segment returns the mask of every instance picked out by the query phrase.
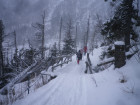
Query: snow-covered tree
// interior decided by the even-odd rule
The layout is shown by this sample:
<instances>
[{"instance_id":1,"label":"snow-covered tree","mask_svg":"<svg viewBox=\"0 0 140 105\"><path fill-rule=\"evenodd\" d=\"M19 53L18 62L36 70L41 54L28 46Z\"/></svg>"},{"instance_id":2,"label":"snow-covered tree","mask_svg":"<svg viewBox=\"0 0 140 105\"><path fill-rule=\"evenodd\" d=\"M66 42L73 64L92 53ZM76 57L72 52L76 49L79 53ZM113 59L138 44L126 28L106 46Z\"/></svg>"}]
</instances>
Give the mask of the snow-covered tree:
<instances>
[{"instance_id":1,"label":"snow-covered tree","mask_svg":"<svg viewBox=\"0 0 140 105\"><path fill-rule=\"evenodd\" d=\"M66 23L65 32L66 32L65 35L66 35L64 41L64 45L62 53L65 55L71 54L75 52L75 47L74 49L75 45L74 40L72 37L73 26L72 25L72 21L70 18L67 24Z\"/></svg>"},{"instance_id":2,"label":"snow-covered tree","mask_svg":"<svg viewBox=\"0 0 140 105\"><path fill-rule=\"evenodd\" d=\"M58 51L61 51L57 49L56 43L56 41L51 49L51 56L56 57L58 53Z\"/></svg>"},{"instance_id":3,"label":"snow-covered tree","mask_svg":"<svg viewBox=\"0 0 140 105\"><path fill-rule=\"evenodd\" d=\"M39 40L40 38L41 45L41 49L40 47L41 51L41 58L44 59L45 55L45 19L46 17L45 10L42 16L42 23L37 23L34 25L32 26L37 29L37 31L36 36L40 37Z\"/></svg>"},{"instance_id":4,"label":"snow-covered tree","mask_svg":"<svg viewBox=\"0 0 140 105\"><path fill-rule=\"evenodd\" d=\"M113 41L118 40L123 40L125 41L126 49L127 50L129 50L130 44L130 38L134 40L138 39L137 38L137 35L134 30L133 28L133 24L134 24L133 20L136 19L137 15L137 12L135 8L134 10L133 1L135 0L123 0L120 5L116 10L114 15L113 18L112 18L104 24L104 28L102 30L102 35L107 36L105 37L109 39L109 40L113 42Z\"/></svg>"},{"instance_id":5,"label":"snow-covered tree","mask_svg":"<svg viewBox=\"0 0 140 105\"><path fill-rule=\"evenodd\" d=\"M15 61L16 71L18 71L19 61L17 57L18 57L18 53L17 42L17 38L16 31L13 32L14 38L14 43L15 51L13 60Z\"/></svg>"}]
</instances>

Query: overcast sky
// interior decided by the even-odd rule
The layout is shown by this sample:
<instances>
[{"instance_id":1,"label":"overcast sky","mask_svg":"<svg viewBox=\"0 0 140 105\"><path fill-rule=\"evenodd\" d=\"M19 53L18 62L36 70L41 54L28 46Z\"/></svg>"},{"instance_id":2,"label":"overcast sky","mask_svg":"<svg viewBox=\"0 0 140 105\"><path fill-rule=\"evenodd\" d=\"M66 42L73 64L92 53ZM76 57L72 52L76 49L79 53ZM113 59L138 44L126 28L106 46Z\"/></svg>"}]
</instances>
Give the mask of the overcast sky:
<instances>
[{"instance_id":1,"label":"overcast sky","mask_svg":"<svg viewBox=\"0 0 140 105\"><path fill-rule=\"evenodd\" d=\"M32 33L31 32L32 28L30 28L31 24L36 22L40 20L40 17L42 13L48 6L48 0L0 0L0 19L2 19L5 26L5 33L8 33L14 30L18 31L17 32L18 39L23 38L25 37L23 36L29 36L29 34L34 34Z\"/></svg>"},{"instance_id":2,"label":"overcast sky","mask_svg":"<svg viewBox=\"0 0 140 105\"><path fill-rule=\"evenodd\" d=\"M100 18L102 18L105 20L109 17L108 13L112 11L111 10L108 5L110 3L105 3L104 0L0 0L0 19L2 19L4 23L5 27L5 32L8 33L14 30L16 30L18 38L19 39L23 39L28 37L26 36L31 36L34 34L33 29L33 27L31 27L31 24L37 22L41 22L41 15L45 9L46 13L47 11L47 18L46 23L49 25L46 30L50 32L46 32L50 35L47 36L57 36L57 35L59 28L60 17L63 17L64 22L65 21L69 20L66 18L72 17L72 19L76 22L77 20L80 21L81 25L80 27L84 29L84 27L86 27L88 15L91 14L91 21L93 21L92 25L93 24L96 23L96 19L95 18L96 14L99 14ZM83 33L82 31L80 32Z\"/></svg>"},{"instance_id":3,"label":"overcast sky","mask_svg":"<svg viewBox=\"0 0 140 105\"><path fill-rule=\"evenodd\" d=\"M6 25L14 25L17 24L15 25L20 24L25 24L32 21L37 20L39 13L40 15L44 8L47 6L47 0L0 0L0 18L3 19ZM12 26L8 27L10 28Z\"/></svg>"}]
</instances>

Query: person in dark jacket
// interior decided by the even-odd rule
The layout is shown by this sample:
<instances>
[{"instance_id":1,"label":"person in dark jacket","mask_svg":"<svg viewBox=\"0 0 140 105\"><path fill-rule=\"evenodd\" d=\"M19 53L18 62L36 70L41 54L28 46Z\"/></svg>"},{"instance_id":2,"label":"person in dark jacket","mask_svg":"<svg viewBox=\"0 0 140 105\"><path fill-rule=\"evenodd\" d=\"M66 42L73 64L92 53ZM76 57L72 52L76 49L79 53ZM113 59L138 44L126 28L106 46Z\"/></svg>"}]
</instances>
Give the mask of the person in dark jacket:
<instances>
[{"instance_id":1,"label":"person in dark jacket","mask_svg":"<svg viewBox=\"0 0 140 105\"><path fill-rule=\"evenodd\" d=\"M77 62L79 65L79 62L82 58L82 54L80 50L79 50L76 55L77 55Z\"/></svg>"}]
</instances>

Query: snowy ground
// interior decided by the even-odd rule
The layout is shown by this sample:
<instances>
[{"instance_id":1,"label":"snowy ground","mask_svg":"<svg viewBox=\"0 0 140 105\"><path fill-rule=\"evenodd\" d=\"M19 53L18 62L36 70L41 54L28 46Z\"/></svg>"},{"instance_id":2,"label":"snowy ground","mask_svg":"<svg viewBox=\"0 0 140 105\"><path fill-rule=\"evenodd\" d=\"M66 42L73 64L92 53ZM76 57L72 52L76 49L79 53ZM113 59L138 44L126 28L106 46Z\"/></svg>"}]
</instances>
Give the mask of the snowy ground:
<instances>
[{"instance_id":1,"label":"snowy ground","mask_svg":"<svg viewBox=\"0 0 140 105\"><path fill-rule=\"evenodd\" d=\"M74 58L73 56L73 61L67 65L66 65L62 68L57 68L54 73L59 73L58 77L39 89L33 93L30 94L25 98L21 100L16 101L13 105L140 105L140 65L135 59L135 57L128 61L126 65L120 69L115 69L114 71L114 66L112 66L108 69L98 73L92 74L84 74L85 66L85 56L83 59L80 63L79 66L76 62L75 56ZM98 57L100 54L101 49L99 49L94 51L94 55L92 56L90 55L92 63L96 65L99 61ZM120 81L123 77L128 81L124 83L120 83ZM94 80L95 79L97 83L97 87Z\"/></svg>"}]
</instances>

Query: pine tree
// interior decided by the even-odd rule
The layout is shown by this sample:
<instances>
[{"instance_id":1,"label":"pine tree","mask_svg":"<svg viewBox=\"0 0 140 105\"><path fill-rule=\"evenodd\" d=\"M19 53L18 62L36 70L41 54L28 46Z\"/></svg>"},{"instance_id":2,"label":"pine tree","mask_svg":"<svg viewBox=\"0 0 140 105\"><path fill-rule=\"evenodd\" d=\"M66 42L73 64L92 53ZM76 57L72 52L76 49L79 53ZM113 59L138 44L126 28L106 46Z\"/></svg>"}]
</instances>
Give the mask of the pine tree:
<instances>
[{"instance_id":1,"label":"pine tree","mask_svg":"<svg viewBox=\"0 0 140 105\"><path fill-rule=\"evenodd\" d=\"M133 1L135 0L123 0L119 7L117 9L115 13L113 18L108 21L104 24L104 28L103 28L101 33L107 37L107 39L108 39L112 42L116 41L117 40L124 40L125 42L127 52L129 50L130 42L130 38L134 40L138 39L137 38L137 35L134 30L133 27L134 24L132 20L137 18L137 12L135 8L134 10Z\"/></svg>"},{"instance_id":2,"label":"pine tree","mask_svg":"<svg viewBox=\"0 0 140 105\"><path fill-rule=\"evenodd\" d=\"M73 29L72 25L72 21L70 19L68 23L67 22L66 31L66 36L64 40L64 45L62 53L65 55L72 54L75 52L75 48L73 47L75 47L75 43L73 38L72 37L72 29Z\"/></svg>"},{"instance_id":3,"label":"pine tree","mask_svg":"<svg viewBox=\"0 0 140 105\"><path fill-rule=\"evenodd\" d=\"M56 42L55 43L51 49L51 56L53 57L57 57L58 51L61 51L57 49Z\"/></svg>"},{"instance_id":4,"label":"pine tree","mask_svg":"<svg viewBox=\"0 0 140 105\"><path fill-rule=\"evenodd\" d=\"M65 45L64 43L63 54L66 55L71 54L75 52L74 47L74 42L72 38L70 37L72 36L68 36L67 39L66 37L64 41Z\"/></svg>"},{"instance_id":5,"label":"pine tree","mask_svg":"<svg viewBox=\"0 0 140 105\"><path fill-rule=\"evenodd\" d=\"M29 66L34 63L34 57L36 50L32 48L26 50L24 51L25 55L24 53L24 59L25 63Z\"/></svg>"}]
</instances>

